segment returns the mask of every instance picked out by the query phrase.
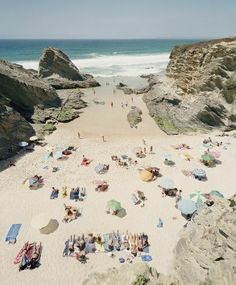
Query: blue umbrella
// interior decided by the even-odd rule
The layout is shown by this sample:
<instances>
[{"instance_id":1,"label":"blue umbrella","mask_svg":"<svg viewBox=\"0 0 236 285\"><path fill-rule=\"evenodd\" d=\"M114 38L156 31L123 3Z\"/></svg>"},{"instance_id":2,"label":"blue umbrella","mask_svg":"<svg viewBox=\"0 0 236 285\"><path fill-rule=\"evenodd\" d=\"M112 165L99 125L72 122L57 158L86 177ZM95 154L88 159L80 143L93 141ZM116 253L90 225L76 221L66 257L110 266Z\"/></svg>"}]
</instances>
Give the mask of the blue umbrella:
<instances>
[{"instance_id":1,"label":"blue umbrella","mask_svg":"<svg viewBox=\"0 0 236 285\"><path fill-rule=\"evenodd\" d=\"M186 215L191 214L193 214L197 209L196 204L191 200L189 200L181 199L178 204L178 208L182 213Z\"/></svg>"},{"instance_id":2,"label":"blue umbrella","mask_svg":"<svg viewBox=\"0 0 236 285\"><path fill-rule=\"evenodd\" d=\"M169 178L161 178L160 181L159 186L162 188L167 189L171 189L175 188L175 184L173 180Z\"/></svg>"},{"instance_id":3,"label":"blue umbrella","mask_svg":"<svg viewBox=\"0 0 236 285\"><path fill-rule=\"evenodd\" d=\"M224 198L224 195L218 191L216 190L212 190L209 194L212 196L219 197L220 198Z\"/></svg>"},{"instance_id":4,"label":"blue umbrella","mask_svg":"<svg viewBox=\"0 0 236 285\"><path fill-rule=\"evenodd\" d=\"M206 173L205 170L196 168L197 169L194 169L192 173L193 173L194 176L201 177L206 177Z\"/></svg>"}]
</instances>

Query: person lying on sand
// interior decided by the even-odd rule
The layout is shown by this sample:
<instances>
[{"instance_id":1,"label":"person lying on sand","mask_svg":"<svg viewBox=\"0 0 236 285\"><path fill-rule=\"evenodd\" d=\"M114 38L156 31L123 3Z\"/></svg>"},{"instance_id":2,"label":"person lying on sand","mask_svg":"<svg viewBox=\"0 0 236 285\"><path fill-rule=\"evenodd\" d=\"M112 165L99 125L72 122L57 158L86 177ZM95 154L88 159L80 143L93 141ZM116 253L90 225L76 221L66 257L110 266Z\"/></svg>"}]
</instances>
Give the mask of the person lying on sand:
<instances>
[{"instance_id":1,"label":"person lying on sand","mask_svg":"<svg viewBox=\"0 0 236 285\"><path fill-rule=\"evenodd\" d=\"M69 222L76 219L77 217L77 211L76 207L71 206L67 206L64 204L65 209L65 213L64 217L62 221L65 222Z\"/></svg>"}]
</instances>

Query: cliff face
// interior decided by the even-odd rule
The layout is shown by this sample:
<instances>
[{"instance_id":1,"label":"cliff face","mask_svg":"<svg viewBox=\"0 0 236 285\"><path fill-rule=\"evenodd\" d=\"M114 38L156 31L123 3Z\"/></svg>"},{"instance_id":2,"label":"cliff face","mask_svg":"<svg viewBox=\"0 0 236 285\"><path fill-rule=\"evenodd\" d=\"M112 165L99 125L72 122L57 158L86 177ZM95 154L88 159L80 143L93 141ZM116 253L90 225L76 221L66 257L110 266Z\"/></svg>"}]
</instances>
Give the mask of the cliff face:
<instances>
[{"instance_id":1,"label":"cliff face","mask_svg":"<svg viewBox=\"0 0 236 285\"><path fill-rule=\"evenodd\" d=\"M214 205L203 210L200 215L196 217L195 222L189 226L183 234L176 247L175 252L175 270L179 280L185 285L198 285L207 281L211 284L218 285L231 285L235 284L236 276L236 194L229 200L221 199L217 199Z\"/></svg>"},{"instance_id":2,"label":"cliff face","mask_svg":"<svg viewBox=\"0 0 236 285\"><path fill-rule=\"evenodd\" d=\"M144 97L144 101L146 102L150 112L161 128L169 134L173 134L190 130L219 128L228 129L236 127L236 43L236 38L230 39L223 39L175 47L171 53L169 63L167 67L165 75L156 79L158 82Z\"/></svg>"},{"instance_id":3,"label":"cliff face","mask_svg":"<svg viewBox=\"0 0 236 285\"><path fill-rule=\"evenodd\" d=\"M31 71L26 70L21 66L16 64L12 64L6 61L0 60L0 98L7 100L9 104L22 114L25 117L30 118L34 110L34 105L41 104L44 108L51 107L56 107L60 106L61 101L57 95L56 90L50 87L47 83L43 81L36 75Z\"/></svg>"}]
</instances>

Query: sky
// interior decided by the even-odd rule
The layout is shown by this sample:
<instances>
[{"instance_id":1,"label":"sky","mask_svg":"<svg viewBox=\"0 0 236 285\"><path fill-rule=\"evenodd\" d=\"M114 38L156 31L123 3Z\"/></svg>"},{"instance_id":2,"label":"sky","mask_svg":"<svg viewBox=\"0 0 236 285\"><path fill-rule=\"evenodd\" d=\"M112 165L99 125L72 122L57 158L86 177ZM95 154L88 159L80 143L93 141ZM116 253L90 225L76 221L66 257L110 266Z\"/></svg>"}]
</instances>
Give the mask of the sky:
<instances>
[{"instance_id":1,"label":"sky","mask_svg":"<svg viewBox=\"0 0 236 285\"><path fill-rule=\"evenodd\" d=\"M0 0L0 39L19 38L38 39L42 38L47 39L91 39L104 38L108 39L123 38L214 38L232 36L236 36L236 0Z\"/></svg>"}]
</instances>

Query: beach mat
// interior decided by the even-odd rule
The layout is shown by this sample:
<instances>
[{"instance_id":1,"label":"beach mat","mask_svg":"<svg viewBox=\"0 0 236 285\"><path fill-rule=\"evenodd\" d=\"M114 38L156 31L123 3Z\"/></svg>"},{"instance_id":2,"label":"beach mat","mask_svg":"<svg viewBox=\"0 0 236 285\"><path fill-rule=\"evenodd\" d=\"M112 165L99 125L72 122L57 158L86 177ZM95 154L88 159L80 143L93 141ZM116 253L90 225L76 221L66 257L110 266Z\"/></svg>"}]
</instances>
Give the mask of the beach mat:
<instances>
[{"instance_id":1,"label":"beach mat","mask_svg":"<svg viewBox=\"0 0 236 285\"><path fill-rule=\"evenodd\" d=\"M16 238L18 234L21 227L21 224L12 224L12 225L8 232L6 236L5 241L10 243L14 243L16 242Z\"/></svg>"}]
</instances>

